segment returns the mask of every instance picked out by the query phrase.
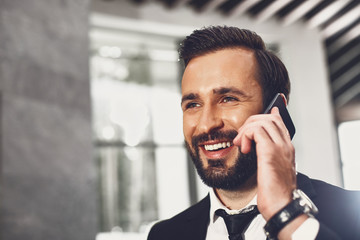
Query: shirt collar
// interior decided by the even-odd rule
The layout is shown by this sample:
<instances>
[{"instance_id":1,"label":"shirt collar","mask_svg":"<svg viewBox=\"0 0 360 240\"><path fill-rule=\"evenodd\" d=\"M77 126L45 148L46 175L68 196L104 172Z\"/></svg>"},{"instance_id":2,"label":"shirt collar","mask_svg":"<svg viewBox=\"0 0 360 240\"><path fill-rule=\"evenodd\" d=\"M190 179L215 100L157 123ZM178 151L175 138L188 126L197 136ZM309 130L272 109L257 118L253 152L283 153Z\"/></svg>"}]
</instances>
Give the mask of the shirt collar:
<instances>
[{"instance_id":1,"label":"shirt collar","mask_svg":"<svg viewBox=\"0 0 360 240\"><path fill-rule=\"evenodd\" d=\"M227 207L223 205L216 195L215 190L216 189L210 189L210 194L209 192L210 200L210 223L214 223L217 219L218 217L215 213L216 210L219 209L223 209L229 214L237 214L242 212L246 212L251 210L255 207L253 206L257 206L257 195L255 195L253 199L243 208L238 210L231 210L227 208Z\"/></svg>"}]
</instances>

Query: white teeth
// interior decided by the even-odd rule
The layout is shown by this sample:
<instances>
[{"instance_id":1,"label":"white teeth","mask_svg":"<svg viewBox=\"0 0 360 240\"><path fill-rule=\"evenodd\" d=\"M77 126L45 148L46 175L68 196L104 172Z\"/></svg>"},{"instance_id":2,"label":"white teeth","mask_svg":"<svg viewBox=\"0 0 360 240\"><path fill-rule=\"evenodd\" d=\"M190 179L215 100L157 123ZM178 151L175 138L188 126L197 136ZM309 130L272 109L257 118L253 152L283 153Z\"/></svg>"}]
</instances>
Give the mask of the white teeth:
<instances>
[{"instance_id":1,"label":"white teeth","mask_svg":"<svg viewBox=\"0 0 360 240\"><path fill-rule=\"evenodd\" d=\"M226 148L231 146L231 142L221 142L223 143L219 143L210 145L205 145L204 144L205 150L210 151L217 150L221 148Z\"/></svg>"}]
</instances>

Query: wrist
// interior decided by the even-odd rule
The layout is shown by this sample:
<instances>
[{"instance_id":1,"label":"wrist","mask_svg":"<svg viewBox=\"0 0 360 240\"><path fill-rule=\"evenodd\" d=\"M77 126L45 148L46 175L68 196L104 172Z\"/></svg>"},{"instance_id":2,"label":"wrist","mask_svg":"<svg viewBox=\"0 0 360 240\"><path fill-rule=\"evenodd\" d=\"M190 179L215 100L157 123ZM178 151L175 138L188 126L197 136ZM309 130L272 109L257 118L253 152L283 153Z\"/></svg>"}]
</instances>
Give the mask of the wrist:
<instances>
[{"instance_id":1,"label":"wrist","mask_svg":"<svg viewBox=\"0 0 360 240\"><path fill-rule=\"evenodd\" d=\"M280 240L285 239L291 239L292 234L309 218L309 216L305 214L301 214L293 220L283 228L279 231L278 235L278 239Z\"/></svg>"},{"instance_id":2,"label":"wrist","mask_svg":"<svg viewBox=\"0 0 360 240\"><path fill-rule=\"evenodd\" d=\"M264 227L265 233L270 240L277 239L280 233L282 238L286 236L290 237L292 232L296 230L307 218L309 216L315 215L318 211L316 207L306 195L300 190L293 190L293 200L270 218Z\"/></svg>"},{"instance_id":3,"label":"wrist","mask_svg":"<svg viewBox=\"0 0 360 240\"><path fill-rule=\"evenodd\" d=\"M266 221L267 221L270 219L277 213L290 203L291 203L293 199L292 198L291 193L287 198L279 199L274 203L268 205L270 206L260 211Z\"/></svg>"}]
</instances>

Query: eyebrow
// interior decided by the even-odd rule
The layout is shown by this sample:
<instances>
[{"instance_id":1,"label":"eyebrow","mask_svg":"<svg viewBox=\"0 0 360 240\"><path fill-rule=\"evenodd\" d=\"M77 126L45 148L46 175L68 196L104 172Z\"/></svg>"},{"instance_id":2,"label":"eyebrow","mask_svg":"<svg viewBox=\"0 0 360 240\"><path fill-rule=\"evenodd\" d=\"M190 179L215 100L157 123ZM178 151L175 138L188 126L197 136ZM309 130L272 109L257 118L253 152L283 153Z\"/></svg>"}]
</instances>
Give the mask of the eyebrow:
<instances>
[{"instance_id":1,"label":"eyebrow","mask_svg":"<svg viewBox=\"0 0 360 240\"><path fill-rule=\"evenodd\" d=\"M232 93L240 96L247 97L247 94L244 92L234 87L222 87L214 89L213 88L213 93L217 95L223 95L228 93ZM183 102L190 100L198 99L199 97L199 95L194 93L190 93L188 94L187 94L182 97L181 104L183 104Z\"/></svg>"},{"instance_id":2,"label":"eyebrow","mask_svg":"<svg viewBox=\"0 0 360 240\"><path fill-rule=\"evenodd\" d=\"M221 95L229 93L231 93L242 96L246 97L247 95L246 93L234 87L219 87L221 88L217 88L213 90L213 93L217 95Z\"/></svg>"},{"instance_id":3,"label":"eyebrow","mask_svg":"<svg viewBox=\"0 0 360 240\"><path fill-rule=\"evenodd\" d=\"M190 93L188 94L187 94L182 97L181 103L182 105L184 101L198 99L199 97L199 95L198 94Z\"/></svg>"}]
</instances>

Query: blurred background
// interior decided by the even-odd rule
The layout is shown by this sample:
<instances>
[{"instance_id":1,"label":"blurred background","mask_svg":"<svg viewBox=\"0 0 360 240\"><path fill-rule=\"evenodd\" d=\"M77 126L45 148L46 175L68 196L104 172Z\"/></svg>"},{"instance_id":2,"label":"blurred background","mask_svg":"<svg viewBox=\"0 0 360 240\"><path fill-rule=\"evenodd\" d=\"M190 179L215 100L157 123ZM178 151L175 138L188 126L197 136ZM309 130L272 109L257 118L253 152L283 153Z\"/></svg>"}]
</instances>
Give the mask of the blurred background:
<instances>
[{"instance_id":1,"label":"blurred background","mask_svg":"<svg viewBox=\"0 0 360 240\"><path fill-rule=\"evenodd\" d=\"M170 217L206 196L208 189L200 181L186 152L183 141L180 84L183 68L177 53L180 41L195 29L211 25L228 25L251 29L261 35L270 49L277 53L287 66L292 84L289 107L297 132L293 140L296 150L297 170L310 176L352 190L360 190L360 70L360 2L356 0L115 0L1 0L0 5L0 145L0 240L37 239L49 239L144 240L151 225L158 220Z\"/></svg>"}]
</instances>

